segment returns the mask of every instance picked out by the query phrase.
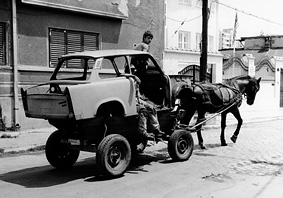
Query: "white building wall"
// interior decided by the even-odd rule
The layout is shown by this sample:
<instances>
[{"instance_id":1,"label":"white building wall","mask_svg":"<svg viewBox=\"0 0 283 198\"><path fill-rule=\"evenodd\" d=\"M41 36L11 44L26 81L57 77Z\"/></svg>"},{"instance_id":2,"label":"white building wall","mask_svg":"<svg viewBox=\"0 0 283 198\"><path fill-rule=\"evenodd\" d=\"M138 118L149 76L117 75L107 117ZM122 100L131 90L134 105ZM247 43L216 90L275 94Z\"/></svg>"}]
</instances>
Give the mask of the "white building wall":
<instances>
[{"instance_id":1,"label":"white building wall","mask_svg":"<svg viewBox=\"0 0 283 198\"><path fill-rule=\"evenodd\" d=\"M199 65L200 61L200 52L197 48L198 42L197 44L196 34L202 34L202 7L198 5L199 0L188 0L189 3L179 3L179 0L166 0L166 11L165 18L166 22L165 29L165 48L163 58L163 69L166 74L176 74L184 68L189 65L194 64ZM208 45L208 51L207 64L214 64L213 71L213 82L222 82L222 63L223 65L222 56L218 51L219 41L218 18L218 4L209 0L209 7L211 7L210 16L208 23L208 43L209 41L209 37L213 36L213 47L212 51ZM179 40L178 35L179 31L183 31L190 32L190 45L189 49L182 49L178 48L178 42Z\"/></svg>"}]
</instances>

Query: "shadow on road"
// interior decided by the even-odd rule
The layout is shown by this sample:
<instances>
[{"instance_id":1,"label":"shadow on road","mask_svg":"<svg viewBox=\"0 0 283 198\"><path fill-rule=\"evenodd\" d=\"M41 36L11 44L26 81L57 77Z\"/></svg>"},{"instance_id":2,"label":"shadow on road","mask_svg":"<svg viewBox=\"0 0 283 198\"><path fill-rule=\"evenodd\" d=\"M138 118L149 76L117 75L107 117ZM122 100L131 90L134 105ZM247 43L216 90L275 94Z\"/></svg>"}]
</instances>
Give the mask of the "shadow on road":
<instances>
[{"instance_id":1,"label":"shadow on road","mask_svg":"<svg viewBox=\"0 0 283 198\"><path fill-rule=\"evenodd\" d=\"M74 166L67 169L54 169L51 165L38 167L33 167L15 171L10 172L0 175L0 180L6 182L15 184L29 188L35 188L48 187L67 183L75 180L82 179L87 182L96 182L106 180L110 180L110 178L106 178L99 176L95 163L95 161L93 157L89 158L86 158L76 163ZM155 152L146 152L139 154L132 158L131 163L127 170L126 174L137 174L140 172L144 172L143 166L151 164L153 162L163 162L168 160L169 156L166 149L162 149Z\"/></svg>"},{"instance_id":2,"label":"shadow on road","mask_svg":"<svg viewBox=\"0 0 283 198\"><path fill-rule=\"evenodd\" d=\"M67 183L74 180L81 179L92 176L96 174L96 170L95 165L92 160L94 158L87 158L82 161L76 163L74 166L67 169L54 169L51 165L38 167L34 167L20 170L6 173L0 175L1 180L9 183L13 183L28 188L47 187Z\"/></svg>"}]
</instances>

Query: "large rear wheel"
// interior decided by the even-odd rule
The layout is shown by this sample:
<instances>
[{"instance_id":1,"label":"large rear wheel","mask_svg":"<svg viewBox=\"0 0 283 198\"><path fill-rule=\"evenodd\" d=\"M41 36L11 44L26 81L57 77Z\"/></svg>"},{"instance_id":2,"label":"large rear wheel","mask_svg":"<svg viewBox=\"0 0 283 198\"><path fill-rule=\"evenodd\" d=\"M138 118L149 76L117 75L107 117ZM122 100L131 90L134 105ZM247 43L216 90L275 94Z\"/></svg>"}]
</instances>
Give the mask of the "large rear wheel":
<instances>
[{"instance_id":1,"label":"large rear wheel","mask_svg":"<svg viewBox=\"0 0 283 198\"><path fill-rule=\"evenodd\" d=\"M192 154L194 146L193 138L192 137L189 131L188 131L184 129L180 129L173 132L169 139L168 144L168 151L171 158L176 161L184 161L189 159Z\"/></svg>"},{"instance_id":2,"label":"large rear wheel","mask_svg":"<svg viewBox=\"0 0 283 198\"><path fill-rule=\"evenodd\" d=\"M45 153L48 161L51 165L57 168L64 168L72 166L77 160L79 156L80 151L78 150L73 150L69 148L68 144L65 144L61 142L62 134L59 130L57 130L50 135L46 143Z\"/></svg>"},{"instance_id":3,"label":"large rear wheel","mask_svg":"<svg viewBox=\"0 0 283 198\"><path fill-rule=\"evenodd\" d=\"M124 174L131 160L131 150L130 145L126 138L118 134L111 134L107 136L100 142L100 143L98 147L96 155L97 165L99 170L101 174L105 176L116 177L120 176Z\"/></svg>"}]
</instances>

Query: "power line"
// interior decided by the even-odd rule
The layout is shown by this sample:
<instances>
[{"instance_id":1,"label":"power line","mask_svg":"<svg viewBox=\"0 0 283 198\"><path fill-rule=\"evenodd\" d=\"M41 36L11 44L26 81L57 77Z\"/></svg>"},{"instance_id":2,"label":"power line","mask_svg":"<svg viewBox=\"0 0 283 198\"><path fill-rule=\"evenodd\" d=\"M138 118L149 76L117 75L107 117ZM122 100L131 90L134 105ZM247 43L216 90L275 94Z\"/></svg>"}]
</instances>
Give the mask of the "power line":
<instances>
[{"instance_id":1,"label":"power line","mask_svg":"<svg viewBox=\"0 0 283 198\"><path fill-rule=\"evenodd\" d=\"M249 13L248 13L245 11L239 9L235 7L230 6L220 2L214 1L214 2L219 4L220 5L224 6L230 9L236 10L238 12L251 16L257 18L261 20L267 21L267 22L281 26L283 26L283 24L276 22L270 20L262 17L260 17L256 15Z\"/></svg>"},{"instance_id":2,"label":"power line","mask_svg":"<svg viewBox=\"0 0 283 198\"><path fill-rule=\"evenodd\" d=\"M178 22L181 22L181 24L178 28L176 31L175 29L175 31L169 40L167 41L166 46L168 45L168 44L174 36L178 31L182 25L184 25L185 22L189 22L197 19L201 17L203 15L200 15L196 17L191 19L187 20L188 17L186 17L183 21L179 21L168 17L165 18Z\"/></svg>"},{"instance_id":3,"label":"power line","mask_svg":"<svg viewBox=\"0 0 283 198\"><path fill-rule=\"evenodd\" d=\"M178 20L168 17L166 17L166 18L176 22L180 22L183 23L192 21L202 16L200 15L196 17L189 20L184 20L182 21Z\"/></svg>"}]
</instances>

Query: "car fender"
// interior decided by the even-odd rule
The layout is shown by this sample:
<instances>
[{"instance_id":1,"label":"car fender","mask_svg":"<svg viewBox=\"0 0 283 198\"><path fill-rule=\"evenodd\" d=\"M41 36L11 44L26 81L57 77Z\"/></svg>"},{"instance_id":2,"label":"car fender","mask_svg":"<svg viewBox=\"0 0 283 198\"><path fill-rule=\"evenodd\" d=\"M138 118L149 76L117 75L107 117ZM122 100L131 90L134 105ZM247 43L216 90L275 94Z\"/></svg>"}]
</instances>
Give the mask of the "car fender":
<instances>
[{"instance_id":1,"label":"car fender","mask_svg":"<svg viewBox=\"0 0 283 198\"><path fill-rule=\"evenodd\" d=\"M72 104L73 110L74 115L76 120L87 119L95 117L97 113L98 108L103 104L113 101L119 102L122 106L124 110L125 116L129 116L137 114L136 105L136 99L134 81L130 78L121 77L121 78L110 79L106 79L101 81L87 84L78 85L67 87L68 91L70 95L70 100Z\"/></svg>"}]
</instances>

